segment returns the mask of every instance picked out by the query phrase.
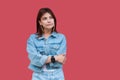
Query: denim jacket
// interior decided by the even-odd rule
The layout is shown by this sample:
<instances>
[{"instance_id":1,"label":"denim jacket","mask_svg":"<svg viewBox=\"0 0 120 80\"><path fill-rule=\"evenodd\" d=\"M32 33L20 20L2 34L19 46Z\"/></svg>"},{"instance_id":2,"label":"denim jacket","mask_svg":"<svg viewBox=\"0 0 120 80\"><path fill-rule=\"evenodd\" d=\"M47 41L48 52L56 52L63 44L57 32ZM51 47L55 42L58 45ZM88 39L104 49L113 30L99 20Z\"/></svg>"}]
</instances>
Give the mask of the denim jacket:
<instances>
[{"instance_id":1,"label":"denim jacket","mask_svg":"<svg viewBox=\"0 0 120 80\"><path fill-rule=\"evenodd\" d=\"M36 34L31 34L27 41L27 49L28 57L30 61L29 69L30 69L36 72L41 72L43 70L43 66L46 65L47 70L48 69L61 68L62 68L62 64L58 62L53 63L49 63L47 64L45 63L49 55L50 56L60 54L66 54L66 39L64 35L60 33L54 32L52 32L50 36L46 39L45 37L44 39L44 36L38 38L38 35Z\"/></svg>"}]
</instances>

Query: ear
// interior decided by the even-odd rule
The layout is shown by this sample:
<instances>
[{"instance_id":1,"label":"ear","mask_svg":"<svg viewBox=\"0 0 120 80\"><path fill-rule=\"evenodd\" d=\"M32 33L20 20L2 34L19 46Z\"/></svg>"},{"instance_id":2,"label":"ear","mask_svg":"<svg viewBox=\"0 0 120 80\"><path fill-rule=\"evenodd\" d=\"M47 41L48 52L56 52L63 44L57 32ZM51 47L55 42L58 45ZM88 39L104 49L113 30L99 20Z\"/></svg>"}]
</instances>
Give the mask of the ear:
<instances>
[{"instance_id":1,"label":"ear","mask_svg":"<svg viewBox=\"0 0 120 80\"><path fill-rule=\"evenodd\" d=\"M42 25L42 24L39 20L39 24Z\"/></svg>"}]
</instances>

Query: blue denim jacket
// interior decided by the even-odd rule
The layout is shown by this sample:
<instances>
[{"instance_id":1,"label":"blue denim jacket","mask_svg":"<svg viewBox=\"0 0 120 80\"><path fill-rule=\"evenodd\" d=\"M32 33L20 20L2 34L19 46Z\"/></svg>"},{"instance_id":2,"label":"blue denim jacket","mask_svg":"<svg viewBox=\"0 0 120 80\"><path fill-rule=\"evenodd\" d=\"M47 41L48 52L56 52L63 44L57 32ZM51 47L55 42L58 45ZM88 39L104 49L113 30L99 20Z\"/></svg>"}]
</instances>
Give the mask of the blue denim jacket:
<instances>
[{"instance_id":1,"label":"blue denim jacket","mask_svg":"<svg viewBox=\"0 0 120 80\"><path fill-rule=\"evenodd\" d=\"M28 58L30 59L30 63L29 68L30 69L36 72L41 72L43 70L43 66L46 65L47 70L48 69L61 68L62 68L62 64L58 62L45 64L45 60L46 61L49 55L50 56L60 54L66 54L66 39L64 35L60 33L52 32L50 36L46 39L45 37L44 39L44 36L38 38L38 35L36 34L31 34L27 41L27 46Z\"/></svg>"}]
</instances>

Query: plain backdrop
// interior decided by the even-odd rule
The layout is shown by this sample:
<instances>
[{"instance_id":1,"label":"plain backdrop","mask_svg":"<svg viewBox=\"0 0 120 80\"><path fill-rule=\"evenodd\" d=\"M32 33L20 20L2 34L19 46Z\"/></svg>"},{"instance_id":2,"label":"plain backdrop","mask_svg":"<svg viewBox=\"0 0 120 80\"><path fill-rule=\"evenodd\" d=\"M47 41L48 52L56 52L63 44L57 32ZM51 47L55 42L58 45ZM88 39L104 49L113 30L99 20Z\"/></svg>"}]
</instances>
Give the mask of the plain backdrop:
<instances>
[{"instance_id":1,"label":"plain backdrop","mask_svg":"<svg viewBox=\"0 0 120 80\"><path fill-rule=\"evenodd\" d=\"M57 19L57 30L65 35L67 39L67 60L65 65L64 63L65 80L120 80L120 1L118 0L0 0L0 80L31 80L32 71L28 69L29 62L28 57L26 50L26 42L30 34L35 33L36 31L36 17L39 9L43 7L48 7L52 9Z\"/></svg>"}]
</instances>

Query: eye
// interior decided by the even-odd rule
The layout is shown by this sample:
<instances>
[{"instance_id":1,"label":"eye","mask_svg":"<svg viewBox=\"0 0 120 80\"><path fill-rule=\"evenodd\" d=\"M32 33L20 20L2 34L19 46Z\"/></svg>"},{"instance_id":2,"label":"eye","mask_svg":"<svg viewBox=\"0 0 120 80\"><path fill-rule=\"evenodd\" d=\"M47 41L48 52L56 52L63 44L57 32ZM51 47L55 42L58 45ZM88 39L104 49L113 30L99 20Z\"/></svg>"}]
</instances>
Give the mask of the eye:
<instances>
[{"instance_id":1,"label":"eye","mask_svg":"<svg viewBox=\"0 0 120 80\"><path fill-rule=\"evenodd\" d=\"M48 18L53 19L53 17L51 16Z\"/></svg>"},{"instance_id":2,"label":"eye","mask_svg":"<svg viewBox=\"0 0 120 80\"><path fill-rule=\"evenodd\" d=\"M48 17L43 17L42 20L46 20L47 18Z\"/></svg>"}]
</instances>

